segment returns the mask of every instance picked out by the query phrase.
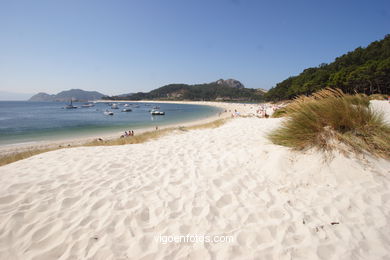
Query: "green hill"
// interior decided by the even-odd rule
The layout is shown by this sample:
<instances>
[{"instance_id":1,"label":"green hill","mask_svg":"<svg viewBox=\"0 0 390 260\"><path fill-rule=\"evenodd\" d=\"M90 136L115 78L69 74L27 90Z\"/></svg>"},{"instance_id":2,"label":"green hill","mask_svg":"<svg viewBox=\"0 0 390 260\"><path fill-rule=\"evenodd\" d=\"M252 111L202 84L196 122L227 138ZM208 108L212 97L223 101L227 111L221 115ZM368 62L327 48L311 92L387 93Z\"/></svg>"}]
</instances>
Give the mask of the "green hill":
<instances>
[{"instance_id":1,"label":"green hill","mask_svg":"<svg viewBox=\"0 0 390 260\"><path fill-rule=\"evenodd\" d=\"M263 100L264 91L246 88L237 80L230 79L228 80L220 80L211 83L191 85L183 84L170 84L156 89L146 93L142 92L135 93L127 96L119 95L121 96L104 97L104 99L119 100L191 100L224 101L259 101Z\"/></svg>"},{"instance_id":2,"label":"green hill","mask_svg":"<svg viewBox=\"0 0 390 260\"><path fill-rule=\"evenodd\" d=\"M373 42L365 48L360 47L335 59L335 61L329 64L322 64L317 67L305 69L302 73L297 76L291 77L277 84L266 93L265 98L268 100L279 100L290 99L298 95L304 94L307 95L326 87L340 88L346 93L385 94L390 94L390 35L386 35L383 40Z\"/></svg>"}]
</instances>

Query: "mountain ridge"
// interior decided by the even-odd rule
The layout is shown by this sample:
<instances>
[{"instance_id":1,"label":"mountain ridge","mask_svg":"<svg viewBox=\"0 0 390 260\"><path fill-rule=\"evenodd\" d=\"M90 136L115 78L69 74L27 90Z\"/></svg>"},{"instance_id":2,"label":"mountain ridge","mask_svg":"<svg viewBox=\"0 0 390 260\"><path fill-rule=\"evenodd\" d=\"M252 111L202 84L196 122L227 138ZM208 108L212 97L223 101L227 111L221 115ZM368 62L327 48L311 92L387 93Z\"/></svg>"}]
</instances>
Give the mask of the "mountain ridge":
<instances>
[{"instance_id":1,"label":"mountain ridge","mask_svg":"<svg viewBox=\"0 0 390 260\"><path fill-rule=\"evenodd\" d=\"M220 79L210 83L196 84L192 85L184 84L169 84L147 92L140 92L125 96L126 95L109 96L103 97L103 99L110 100L195 100L233 101L259 101L263 100L264 91L260 89L254 89L246 88L240 81L233 79L224 80Z\"/></svg>"},{"instance_id":2,"label":"mountain ridge","mask_svg":"<svg viewBox=\"0 0 390 260\"><path fill-rule=\"evenodd\" d=\"M49 94L42 92L40 92L32 96L28 101L41 102L48 102L53 101L62 102L66 102L71 100L76 101L89 101L101 99L105 95L96 91L85 91L81 89L72 89L68 90L62 91L56 94Z\"/></svg>"}]
</instances>

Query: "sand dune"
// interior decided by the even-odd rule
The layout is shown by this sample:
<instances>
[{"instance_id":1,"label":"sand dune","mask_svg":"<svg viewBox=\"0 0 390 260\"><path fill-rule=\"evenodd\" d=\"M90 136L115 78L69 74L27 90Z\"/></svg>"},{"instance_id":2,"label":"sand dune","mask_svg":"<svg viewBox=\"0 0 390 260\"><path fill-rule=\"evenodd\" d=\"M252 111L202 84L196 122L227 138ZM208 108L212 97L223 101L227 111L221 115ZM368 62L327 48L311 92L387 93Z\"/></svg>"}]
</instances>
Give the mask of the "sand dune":
<instances>
[{"instance_id":1,"label":"sand dune","mask_svg":"<svg viewBox=\"0 0 390 260\"><path fill-rule=\"evenodd\" d=\"M280 124L280 119L236 118L217 129L178 131L160 139L142 144L110 147L84 147L59 150L35 156L0 168L0 259L261 259L388 259L390 252L390 162L369 157L346 156L339 154L328 160L320 153L313 151L298 153L269 143L264 135ZM161 235L205 234L234 236L231 243L159 243L155 238Z\"/></svg>"}]
</instances>

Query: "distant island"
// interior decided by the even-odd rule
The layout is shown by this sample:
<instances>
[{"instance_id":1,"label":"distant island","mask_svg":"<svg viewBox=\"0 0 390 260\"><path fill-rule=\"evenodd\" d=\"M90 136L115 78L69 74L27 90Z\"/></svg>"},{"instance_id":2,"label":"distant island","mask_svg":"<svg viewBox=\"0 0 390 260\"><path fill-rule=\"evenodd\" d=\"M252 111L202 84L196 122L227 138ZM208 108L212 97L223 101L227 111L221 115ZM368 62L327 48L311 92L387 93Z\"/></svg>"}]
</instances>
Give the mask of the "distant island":
<instances>
[{"instance_id":1,"label":"distant island","mask_svg":"<svg viewBox=\"0 0 390 260\"><path fill-rule=\"evenodd\" d=\"M195 100L216 101L262 101L266 91L262 89L256 89L246 88L240 81L233 79L229 79L225 80L221 79L214 82L208 83L191 85L185 84L170 84L156 89L149 92L142 92L113 96L106 96L101 99L110 100L190 100L197 101Z\"/></svg>"},{"instance_id":2,"label":"distant island","mask_svg":"<svg viewBox=\"0 0 390 260\"><path fill-rule=\"evenodd\" d=\"M100 99L105 96L105 95L96 91L86 91L79 89L70 89L72 90L63 91L56 94L51 95L46 93L41 92L31 97L28 101L43 102L53 101L62 102L67 102L71 100L74 101L82 101L80 102L96 100Z\"/></svg>"},{"instance_id":3,"label":"distant island","mask_svg":"<svg viewBox=\"0 0 390 260\"><path fill-rule=\"evenodd\" d=\"M305 69L302 73L297 76L290 77L269 90L265 96L266 100L270 101L274 101L291 99L299 95L307 95L327 87L338 88L347 93L364 93L368 95L375 94L381 94L390 95L390 35L386 35L384 39L373 42L365 48L360 47L337 58L331 64L322 63L317 67Z\"/></svg>"}]
</instances>

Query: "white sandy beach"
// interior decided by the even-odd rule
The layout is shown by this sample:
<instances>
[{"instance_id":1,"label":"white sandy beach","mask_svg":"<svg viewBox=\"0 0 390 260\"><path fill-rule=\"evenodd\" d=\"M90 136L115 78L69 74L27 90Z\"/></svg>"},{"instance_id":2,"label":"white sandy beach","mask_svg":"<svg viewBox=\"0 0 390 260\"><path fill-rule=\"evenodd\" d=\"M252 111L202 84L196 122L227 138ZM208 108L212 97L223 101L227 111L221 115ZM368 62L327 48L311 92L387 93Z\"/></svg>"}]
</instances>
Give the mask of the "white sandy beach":
<instances>
[{"instance_id":1,"label":"white sandy beach","mask_svg":"<svg viewBox=\"0 0 390 260\"><path fill-rule=\"evenodd\" d=\"M160 139L140 144L106 147L80 147L53 151L0 167L0 259L229 259L390 259L390 161L366 156L346 156L338 153L326 161L323 154L315 151L297 152L270 143L264 136L271 130L279 126L282 119L262 119L254 118L235 118L219 128L187 131L176 131ZM155 239L162 235L184 235L189 234L233 236L234 241L229 243L161 243ZM380 108L390 119L390 103L376 100L373 105ZM227 108L235 109L234 104L226 104Z\"/></svg>"}]
</instances>

